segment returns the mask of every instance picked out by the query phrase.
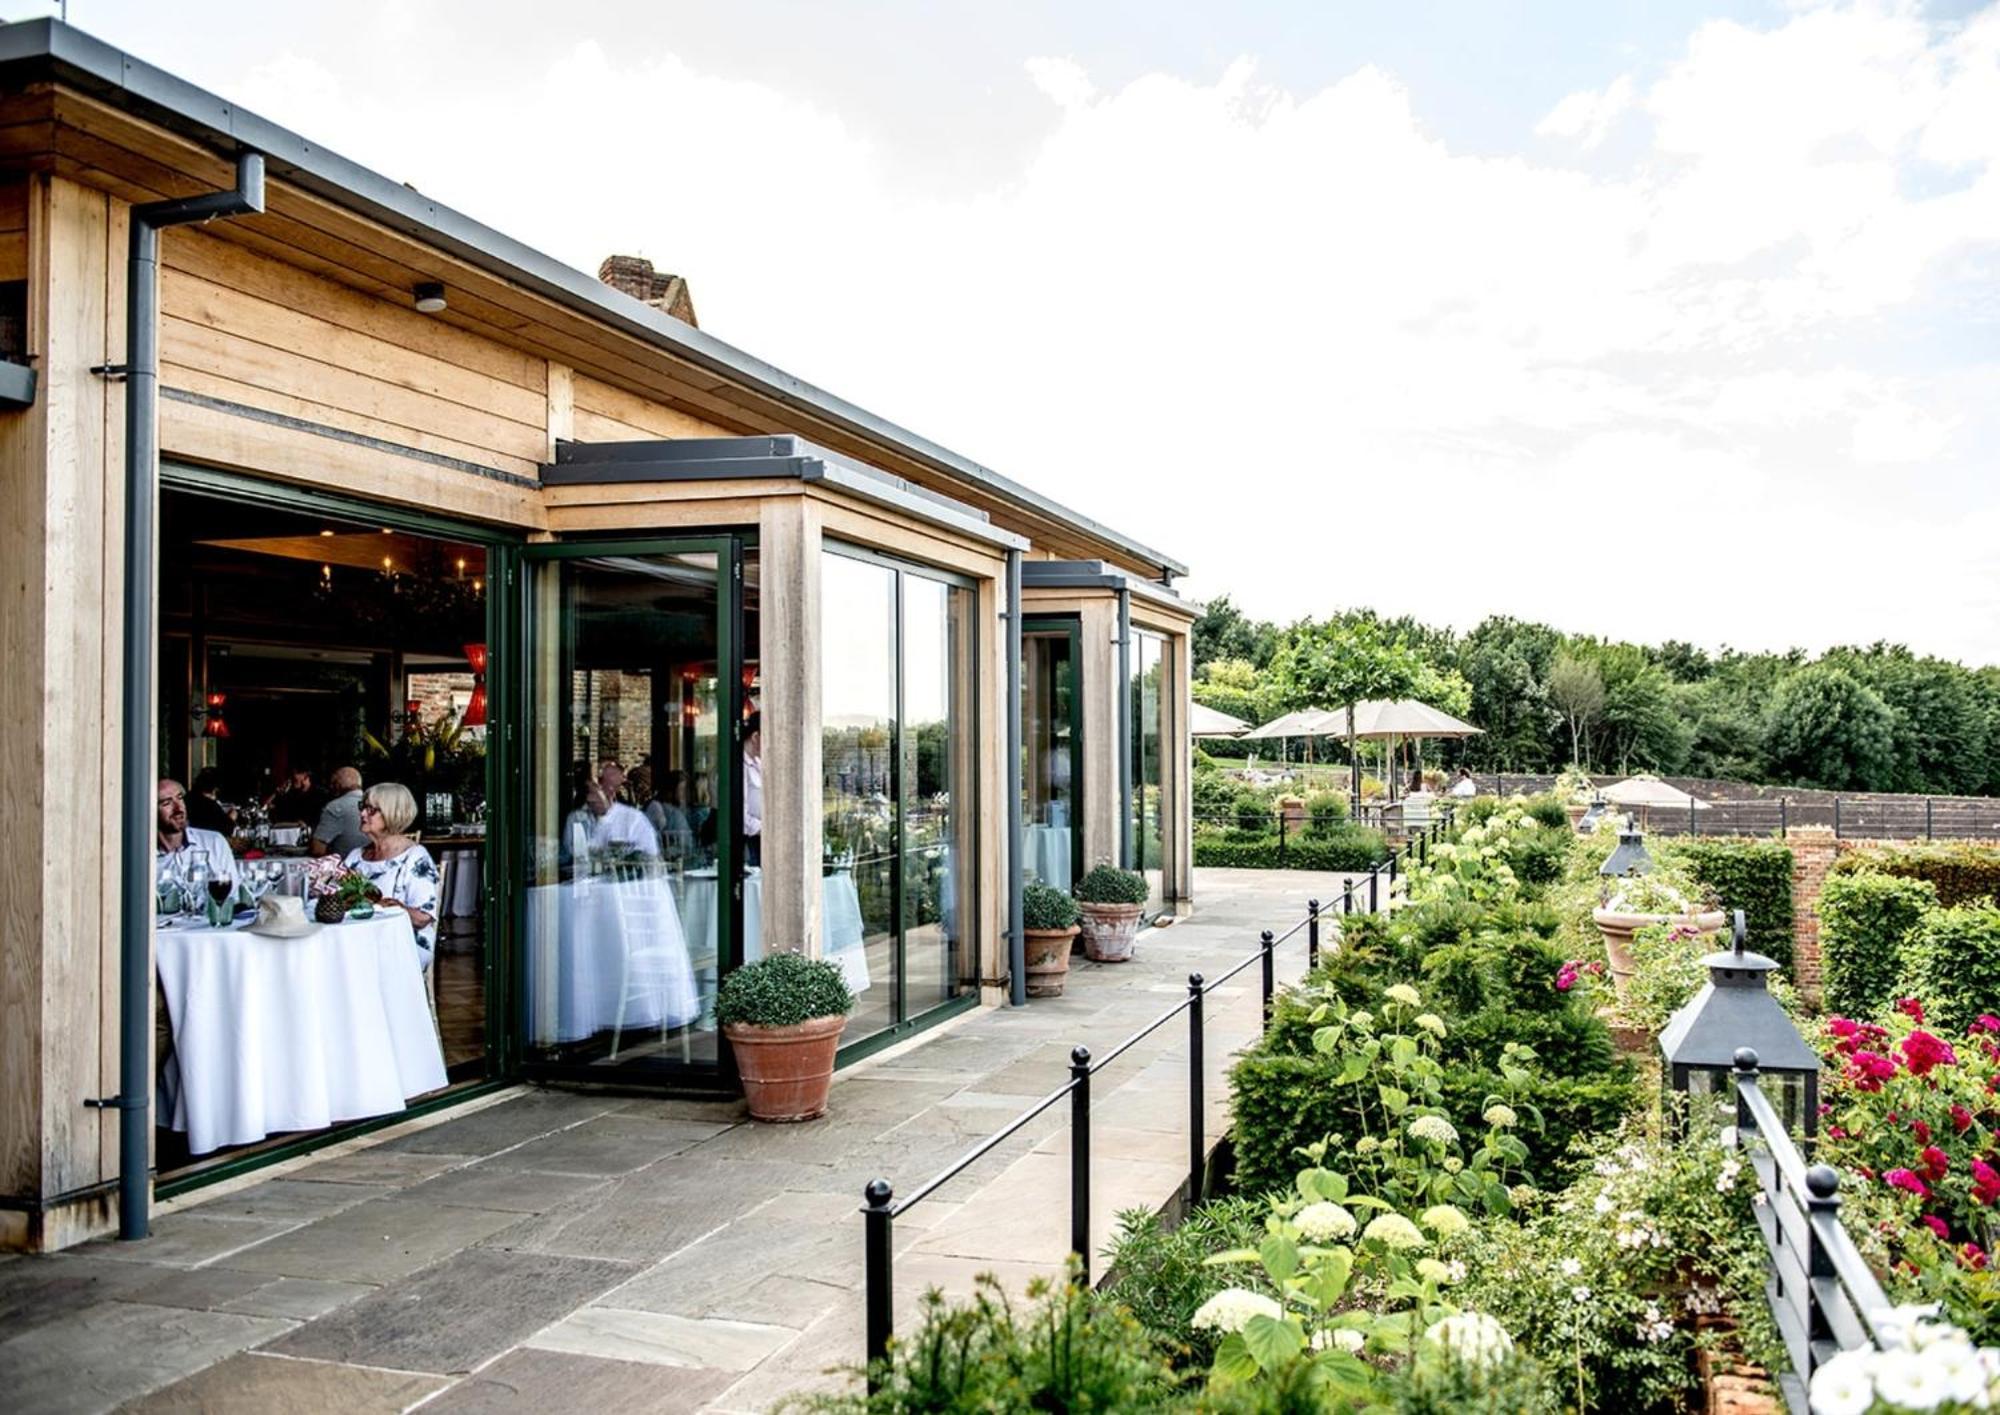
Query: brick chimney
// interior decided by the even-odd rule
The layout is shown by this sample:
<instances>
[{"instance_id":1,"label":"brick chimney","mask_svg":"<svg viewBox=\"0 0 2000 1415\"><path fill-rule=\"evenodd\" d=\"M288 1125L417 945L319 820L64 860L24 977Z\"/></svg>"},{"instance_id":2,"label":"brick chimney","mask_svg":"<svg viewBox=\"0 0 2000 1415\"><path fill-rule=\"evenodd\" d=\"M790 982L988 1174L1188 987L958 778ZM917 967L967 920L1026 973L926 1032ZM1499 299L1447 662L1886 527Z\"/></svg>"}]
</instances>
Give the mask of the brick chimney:
<instances>
[{"instance_id":1,"label":"brick chimney","mask_svg":"<svg viewBox=\"0 0 2000 1415\"><path fill-rule=\"evenodd\" d=\"M656 271L651 261L643 257L627 255L610 255L601 263L598 276L601 282L694 327L699 325L687 283L679 276Z\"/></svg>"}]
</instances>

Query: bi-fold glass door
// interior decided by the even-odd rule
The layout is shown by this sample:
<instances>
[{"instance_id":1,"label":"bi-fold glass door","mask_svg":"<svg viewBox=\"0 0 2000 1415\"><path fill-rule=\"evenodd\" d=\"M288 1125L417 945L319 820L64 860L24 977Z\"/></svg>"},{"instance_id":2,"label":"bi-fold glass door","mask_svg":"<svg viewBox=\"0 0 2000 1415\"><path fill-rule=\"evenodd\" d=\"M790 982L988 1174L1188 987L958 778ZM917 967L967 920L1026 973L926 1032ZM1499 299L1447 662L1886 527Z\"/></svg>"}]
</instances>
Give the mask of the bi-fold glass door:
<instances>
[{"instance_id":1,"label":"bi-fold glass door","mask_svg":"<svg viewBox=\"0 0 2000 1415\"><path fill-rule=\"evenodd\" d=\"M1024 829L1021 868L1026 877L1065 891L1072 888L1082 869L1083 705L1080 690L1080 621L1076 615L1024 619L1022 680Z\"/></svg>"},{"instance_id":2,"label":"bi-fold glass door","mask_svg":"<svg viewBox=\"0 0 2000 1415\"><path fill-rule=\"evenodd\" d=\"M718 979L740 958L742 722L740 544L726 537L534 546L524 552L523 618L526 733L520 947L523 1061L531 1073L621 1080L640 1075L719 1079L725 1060L713 1016Z\"/></svg>"}]
</instances>

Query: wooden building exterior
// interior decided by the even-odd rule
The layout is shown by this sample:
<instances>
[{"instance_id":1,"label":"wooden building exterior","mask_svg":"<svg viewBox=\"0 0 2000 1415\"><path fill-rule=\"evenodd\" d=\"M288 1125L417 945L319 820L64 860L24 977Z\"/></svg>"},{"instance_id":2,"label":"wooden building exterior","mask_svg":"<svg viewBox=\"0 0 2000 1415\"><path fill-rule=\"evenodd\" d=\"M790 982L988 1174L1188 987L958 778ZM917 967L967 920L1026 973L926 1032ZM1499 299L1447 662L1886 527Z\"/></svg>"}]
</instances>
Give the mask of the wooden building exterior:
<instances>
[{"instance_id":1,"label":"wooden building exterior","mask_svg":"<svg viewBox=\"0 0 2000 1415\"><path fill-rule=\"evenodd\" d=\"M521 951L534 870L519 850L535 800L557 794L560 753L535 756L538 704L567 692L542 616L571 556L598 548L710 567L724 648L713 661L715 761L734 764L749 712L762 716L761 936L770 948L823 949L822 862L830 859L830 663L849 674L825 599L856 565L881 571L906 633L919 596L949 597L953 725L926 770L950 773L953 847L925 882L934 912L962 911L955 976L934 1001L966 1006L1007 999L1009 914L1007 585L1010 555L1027 562L1026 623L1075 625L1082 744L1076 867L1150 848L1162 908L1182 907L1191 895L1187 716L1191 609L1169 587L1183 566L1026 489L66 27L40 22L0 27L0 361L33 371L33 391L0 414L0 813L13 824L0 875L0 1247L57 1248L116 1225L119 1111L85 1104L118 1092L123 674L124 384L101 370L124 362L131 206L230 186L240 151L264 153L269 183L263 212L164 232L159 273L159 482L197 516L247 507L475 547L481 560L494 727L488 738L484 1086L545 1074L523 1022L535 984ZM163 686L154 694L162 756L200 760L202 730ZM1134 734L1152 722L1151 813L1133 824ZM899 1004L878 1035L892 1040L937 1015ZM763 646L739 689L740 628L751 621ZM665 476L647 447L706 449ZM441 283L447 308L420 313L411 292ZM756 604L746 620L738 587L748 565ZM1141 633L1154 644L1150 670L1131 658Z\"/></svg>"}]
</instances>

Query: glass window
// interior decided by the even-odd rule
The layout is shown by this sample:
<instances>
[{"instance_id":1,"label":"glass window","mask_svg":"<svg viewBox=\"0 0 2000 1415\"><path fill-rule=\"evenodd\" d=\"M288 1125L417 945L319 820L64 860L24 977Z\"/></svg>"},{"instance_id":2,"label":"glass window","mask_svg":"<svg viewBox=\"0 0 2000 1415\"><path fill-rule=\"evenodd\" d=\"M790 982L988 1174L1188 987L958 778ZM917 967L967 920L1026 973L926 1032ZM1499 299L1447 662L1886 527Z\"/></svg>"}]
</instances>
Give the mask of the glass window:
<instances>
[{"instance_id":1,"label":"glass window","mask_svg":"<svg viewBox=\"0 0 2000 1415\"><path fill-rule=\"evenodd\" d=\"M1052 629L1032 625L1023 634L1023 751L1024 829L1022 871L1026 877L1067 891L1077 878L1082 826L1079 701L1076 688L1078 628L1074 621Z\"/></svg>"},{"instance_id":2,"label":"glass window","mask_svg":"<svg viewBox=\"0 0 2000 1415\"><path fill-rule=\"evenodd\" d=\"M1170 693L1173 671L1170 643L1158 634L1135 629L1131 656L1132 798L1128 808L1132 813L1134 858L1130 865L1146 875L1149 887L1148 909L1160 909L1165 903L1169 848L1166 827L1166 795L1169 778L1163 747L1170 738Z\"/></svg>"}]
</instances>

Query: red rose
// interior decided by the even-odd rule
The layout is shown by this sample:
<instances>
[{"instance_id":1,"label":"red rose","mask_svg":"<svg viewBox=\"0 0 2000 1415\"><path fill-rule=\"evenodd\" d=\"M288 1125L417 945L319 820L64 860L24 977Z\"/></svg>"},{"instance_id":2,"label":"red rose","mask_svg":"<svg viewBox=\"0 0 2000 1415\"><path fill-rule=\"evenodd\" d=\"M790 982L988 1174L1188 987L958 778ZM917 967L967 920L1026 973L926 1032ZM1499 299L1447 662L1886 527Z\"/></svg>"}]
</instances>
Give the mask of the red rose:
<instances>
[{"instance_id":1,"label":"red rose","mask_svg":"<svg viewBox=\"0 0 2000 1415\"><path fill-rule=\"evenodd\" d=\"M1930 1197L1930 1188L1911 1169L1898 1167L1885 1172L1882 1177L1887 1184L1926 1199Z\"/></svg>"},{"instance_id":2,"label":"red rose","mask_svg":"<svg viewBox=\"0 0 2000 1415\"><path fill-rule=\"evenodd\" d=\"M1988 1266L1988 1255L1976 1243L1968 1242L1963 1245L1960 1253L1961 1263L1974 1270L1982 1270Z\"/></svg>"},{"instance_id":3,"label":"red rose","mask_svg":"<svg viewBox=\"0 0 2000 1415\"><path fill-rule=\"evenodd\" d=\"M1894 1005L1896 1010L1910 1017L1920 1024L1924 1021L1924 1011L1921 1001L1914 997L1906 997L1897 1000Z\"/></svg>"},{"instance_id":4,"label":"red rose","mask_svg":"<svg viewBox=\"0 0 2000 1415\"><path fill-rule=\"evenodd\" d=\"M1947 1042L1918 1027L1899 1044L1906 1065L1912 1074L1921 1077L1939 1065L1951 1065L1957 1062L1956 1054Z\"/></svg>"},{"instance_id":5,"label":"red rose","mask_svg":"<svg viewBox=\"0 0 2000 1415\"><path fill-rule=\"evenodd\" d=\"M1969 1032L1993 1032L2000 1033L2000 1016L1990 1013L1982 1013L1968 1029Z\"/></svg>"},{"instance_id":6,"label":"red rose","mask_svg":"<svg viewBox=\"0 0 2000 1415\"><path fill-rule=\"evenodd\" d=\"M1924 1215L1921 1220L1925 1226L1929 1228L1940 1241L1948 1241L1949 1237L1948 1227L1942 1219L1933 1215Z\"/></svg>"},{"instance_id":7,"label":"red rose","mask_svg":"<svg viewBox=\"0 0 2000 1415\"><path fill-rule=\"evenodd\" d=\"M1962 1134L1973 1125L1973 1115L1961 1105L1954 1103L1950 1109L1951 1120L1956 1132Z\"/></svg>"},{"instance_id":8,"label":"red rose","mask_svg":"<svg viewBox=\"0 0 2000 1415\"><path fill-rule=\"evenodd\" d=\"M1927 1176L1934 1182L1944 1177L1949 1171L1949 1158L1943 1151L1933 1146L1927 1146L1921 1153Z\"/></svg>"},{"instance_id":9,"label":"red rose","mask_svg":"<svg viewBox=\"0 0 2000 1415\"><path fill-rule=\"evenodd\" d=\"M1912 1123L1912 1132L1922 1145L1926 1145L1930 1143L1932 1136L1930 1128L1926 1122L1920 1119Z\"/></svg>"}]
</instances>

